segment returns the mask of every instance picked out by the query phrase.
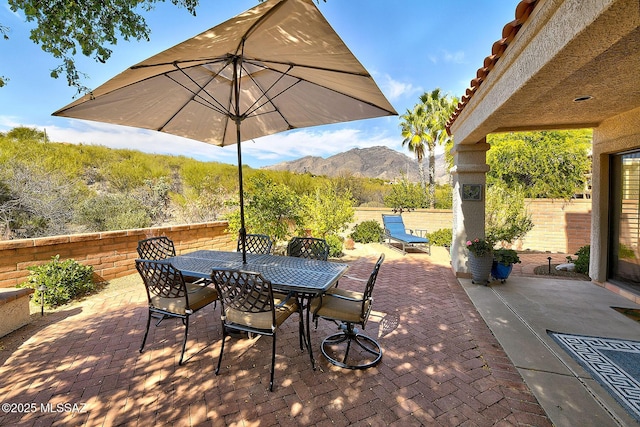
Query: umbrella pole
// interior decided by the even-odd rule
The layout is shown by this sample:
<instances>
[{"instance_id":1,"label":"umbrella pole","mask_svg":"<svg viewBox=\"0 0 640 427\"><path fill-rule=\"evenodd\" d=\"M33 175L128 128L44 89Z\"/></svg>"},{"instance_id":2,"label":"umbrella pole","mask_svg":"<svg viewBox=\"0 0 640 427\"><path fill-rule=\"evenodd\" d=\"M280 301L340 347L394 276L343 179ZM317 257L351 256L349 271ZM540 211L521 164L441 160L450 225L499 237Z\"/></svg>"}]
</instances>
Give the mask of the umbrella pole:
<instances>
[{"instance_id":1,"label":"umbrella pole","mask_svg":"<svg viewBox=\"0 0 640 427\"><path fill-rule=\"evenodd\" d=\"M242 243L242 254L243 264L246 264L246 234L245 223L244 210L243 187L243 180L242 161L240 135L240 125L241 121L238 119L236 119L237 139L237 151L238 163L239 185L240 218L241 224L239 232L240 236L239 237Z\"/></svg>"},{"instance_id":2,"label":"umbrella pole","mask_svg":"<svg viewBox=\"0 0 640 427\"><path fill-rule=\"evenodd\" d=\"M240 114L240 85L241 63L241 57L236 56L233 61L233 74L235 105L235 114L232 116L236 124L237 146L238 169L239 179L239 191L240 213L241 226L239 231L240 235L239 237L242 244L242 254L243 264L246 264L246 233L244 211L243 173L242 166L241 143L241 128L242 118Z\"/></svg>"}]
</instances>

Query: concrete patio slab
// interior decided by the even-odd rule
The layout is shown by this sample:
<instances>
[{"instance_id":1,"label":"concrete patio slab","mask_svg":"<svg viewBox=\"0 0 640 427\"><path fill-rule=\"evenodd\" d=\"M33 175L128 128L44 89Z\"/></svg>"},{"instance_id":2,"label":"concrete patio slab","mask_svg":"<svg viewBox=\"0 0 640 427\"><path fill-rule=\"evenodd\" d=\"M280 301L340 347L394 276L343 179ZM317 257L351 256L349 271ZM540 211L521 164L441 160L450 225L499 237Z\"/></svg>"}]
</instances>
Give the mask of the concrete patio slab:
<instances>
[{"instance_id":1,"label":"concrete patio slab","mask_svg":"<svg viewBox=\"0 0 640 427\"><path fill-rule=\"evenodd\" d=\"M631 301L588 281L567 280L532 277L512 276L503 284L494 281L488 286L473 285L470 280L460 280L461 284L515 366L555 426L634 426L639 425L588 373L547 334L548 330L564 333L638 340L640 336L640 324L615 311L611 307L639 307Z\"/></svg>"}]
</instances>

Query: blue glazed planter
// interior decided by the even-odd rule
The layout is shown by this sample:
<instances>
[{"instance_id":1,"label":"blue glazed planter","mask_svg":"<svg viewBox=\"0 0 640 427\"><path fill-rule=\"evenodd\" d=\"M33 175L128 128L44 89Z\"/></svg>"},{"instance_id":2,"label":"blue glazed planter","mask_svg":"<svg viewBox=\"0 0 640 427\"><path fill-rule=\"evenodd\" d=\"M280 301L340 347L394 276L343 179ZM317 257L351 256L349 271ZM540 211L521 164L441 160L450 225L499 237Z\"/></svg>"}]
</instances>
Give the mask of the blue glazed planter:
<instances>
[{"instance_id":1,"label":"blue glazed planter","mask_svg":"<svg viewBox=\"0 0 640 427\"><path fill-rule=\"evenodd\" d=\"M494 261L492 265L491 271L491 275L494 279L499 280L503 282L508 278L513 268L513 264L506 265L502 263L499 263Z\"/></svg>"}]
</instances>

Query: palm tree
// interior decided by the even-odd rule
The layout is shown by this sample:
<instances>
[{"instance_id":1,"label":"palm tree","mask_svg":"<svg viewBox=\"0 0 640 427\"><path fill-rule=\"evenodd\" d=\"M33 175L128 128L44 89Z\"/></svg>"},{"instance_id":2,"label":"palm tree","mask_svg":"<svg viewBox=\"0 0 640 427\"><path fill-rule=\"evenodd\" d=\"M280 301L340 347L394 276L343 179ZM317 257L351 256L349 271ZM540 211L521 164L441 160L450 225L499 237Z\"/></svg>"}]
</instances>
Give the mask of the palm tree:
<instances>
[{"instance_id":1,"label":"palm tree","mask_svg":"<svg viewBox=\"0 0 640 427\"><path fill-rule=\"evenodd\" d=\"M403 139L402 146L407 145L409 150L415 154L418 161L421 183L426 195L426 186L424 176L423 160L426 151L429 155L429 192L428 197L430 209L435 207L435 149L437 145L444 144L450 140L445 128L446 122L453 112L458 101L456 97L442 96L441 89L437 88L430 92L426 92L420 96L420 102L410 111L401 116L401 126Z\"/></svg>"},{"instance_id":2,"label":"palm tree","mask_svg":"<svg viewBox=\"0 0 640 427\"><path fill-rule=\"evenodd\" d=\"M426 126L426 117L424 105L418 104L411 110L407 110L400 118L401 133L403 137L402 146L407 146L409 151L415 154L418 164L420 182L425 198L427 197L424 169L425 142L428 138L428 134Z\"/></svg>"}]
</instances>

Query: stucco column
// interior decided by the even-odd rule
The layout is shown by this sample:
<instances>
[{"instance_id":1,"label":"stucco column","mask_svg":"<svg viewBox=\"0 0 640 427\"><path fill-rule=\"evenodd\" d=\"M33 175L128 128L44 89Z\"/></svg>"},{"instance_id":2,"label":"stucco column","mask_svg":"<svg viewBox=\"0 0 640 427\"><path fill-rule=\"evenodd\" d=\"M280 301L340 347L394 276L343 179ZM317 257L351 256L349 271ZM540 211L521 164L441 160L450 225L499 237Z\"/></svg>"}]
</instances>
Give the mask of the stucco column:
<instances>
[{"instance_id":1,"label":"stucco column","mask_svg":"<svg viewBox=\"0 0 640 427\"><path fill-rule=\"evenodd\" d=\"M454 166L451 171L453 182L453 217L451 254L452 268L457 277L470 277L467 261L466 240L485 237L485 217L486 173L490 169L486 162L486 153L490 147L485 138L476 144L455 145L452 151L454 159Z\"/></svg>"}]
</instances>

